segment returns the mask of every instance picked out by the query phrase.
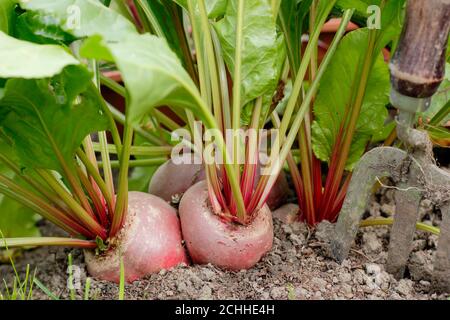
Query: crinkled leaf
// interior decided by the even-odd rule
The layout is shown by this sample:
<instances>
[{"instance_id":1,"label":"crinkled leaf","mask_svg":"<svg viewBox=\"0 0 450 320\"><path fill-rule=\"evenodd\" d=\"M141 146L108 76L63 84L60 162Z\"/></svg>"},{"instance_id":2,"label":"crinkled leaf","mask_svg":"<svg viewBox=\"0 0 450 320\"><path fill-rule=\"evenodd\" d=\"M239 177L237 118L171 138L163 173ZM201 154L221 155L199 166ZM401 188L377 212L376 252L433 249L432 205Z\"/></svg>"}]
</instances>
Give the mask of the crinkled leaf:
<instances>
[{"instance_id":1,"label":"crinkled leaf","mask_svg":"<svg viewBox=\"0 0 450 320\"><path fill-rule=\"evenodd\" d=\"M273 15L272 9L267 0L246 0L244 7L243 40L242 53L242 106L269 91L273 93L278 83L281 69L281 62L285 54L283 37L277 33L277 29ZM236 29L237 17L237 0L229 0L227 10L224 18L215 24L216 29L220 40L225 61L232 75L235 63Z\"/></svg>"},{"instance_id":2,"label":"crinkled leaf","mask_svg":"<svg viewBox=\"0 0 450 320\"><path fill-rule=\"evenodd\" d=\"M137 32L133 24L124 17L112 9L106 7L97 0L19 0L20 6L25 10L37 12L44 16L50 16L58 20L62 29L78 38L81 38L97 34L101 35L106 39L118 41L125 38L131 33Z\"/></svg>"},{"instance_id":3,"label":"crinkled leaf","mask_svg":"<svg viewBox=\"0 0 450 320\"><path fill-rule=\"evenodd\" d=\"M121 73L129 96L126 113L128 122L134 124L139 122L152 108L163 105L168 105L196 110L200 98L197 88L188 74L183 68L179 59L170 49L165 40L145 33L144 35L131 35L120 42L110 42L104 41L98 36L88 39L79 52L85 57L113 61L115 61Z\"/></svg>"},{"instance_id":4,"label":"crinkled leaf","mask_svg":"<svg viewBox=\"0 0 450 320\"><path fill-rule=\"evenodd\" d=\"M358 67L358 63L363 57L365 48L368 42L368 29L360 29L349 33L344 37L338 48L332 61L323 77L326 80L321 82L314 106L315 121L312 126L312 133L313 149L316 156L323 161L329 161L341 125L346 116L346 109L351 101L352 91L352 84ZM346 169L352 169L363 153L367 144L370 140L372 135L383 127L387 114L386 105L389 101L389 91L390 87L388 67L380 54L375 63L369 77L367 88L360 115L357 122L356 131L352 141L349 157L346 165Z\"/></svg>"},{"instance_id":5,"label":"crinkled leaf","mask_svg":"<svg viewBox=\"0 0 450 320\"><path fill-rule=\"evenodd\" d=\"M68 66L59 74L51 78L33 80L17 79L8 80L3 97L0 101L0 127L13 142L15 151L24 167L52 169L61 172L60 163L57 158L56 149L60 152L67 163L71 163L75 152L85 137L92 132L101 131L108 129L108 122L106 116L102 114L101 98L92 83L90 71L81 66Z\"/></svg>"},{"instance_id":6,"label":"crinkled leaf","mask_svg":"<svg viewBox=\"0 0 450 320\"><path fill-rule=\"evenodd\" d=\"M15 37L35 43L46 44L69 44L77 39L70 34L62 30L59 24L59 20L50 15L41 15L35 12L25 12L18 17L15 27Z\"/></svg>"},{"instance_id":7,"label":"crinkled leaf","mask_svg":"<svg viewBox=\"0 0 450 320\"><path fill-rule=\"evenodd\" d=\"M19 78L32 79L50 77L61 72L63 68L69 65L76 65L80 62L58 45L39 45L13 38L0 31L0 78Z\"/></svg>"}]
</instances>

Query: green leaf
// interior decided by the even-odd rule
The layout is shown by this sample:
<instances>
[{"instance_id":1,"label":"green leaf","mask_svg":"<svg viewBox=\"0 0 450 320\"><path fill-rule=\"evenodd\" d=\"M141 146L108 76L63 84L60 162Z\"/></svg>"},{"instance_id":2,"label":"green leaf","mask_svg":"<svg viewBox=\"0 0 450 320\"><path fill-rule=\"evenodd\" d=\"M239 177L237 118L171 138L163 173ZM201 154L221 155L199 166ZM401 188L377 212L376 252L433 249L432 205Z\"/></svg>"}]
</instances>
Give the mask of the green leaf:
<instances>
[{"instance_id":1,"label":"green leaf","mask_svg":"<svg viewBox=\"0 0 450 320\"><path fill-rule=\"evenodd\" d=\"M25 12L18 17L15 28L15 36L20 39L42 44L63 44L67 45L77 39L72 35L62 30L59 24L59 20L51 16L45 16L32 12Z\"/></svg>"},{"instance_id":2,"label":"green leaf","mask_svg":"<svg viewBox=\"0 0 450 320\"><path fill-rule=\"evenodd\" d=\"M155 171L157 170L158 166L155 166L151 167L138 167L134 168L129 179L129 191L133 191L148 192L148 187L152 177Z\"/></svg>"},{"instance_id":3,"label":"green leaf","mask_svg":"<svg viewBox=\"0 0 450 320\"><path fill-rule=\"evenodd\" d=\"M5 238L18 237L36 237L41 235L36 225L39 218L34 212L15 201L0 194L0 230ZM10 147L4 142L0 140L0 152L5 155L10 159L16 161L14 154ZM0 173L16 180L20 179L14 178L14 173L7 166L0 162Z\"/></svg>"},{"instance_id":4,"label":"green leaf","mask_svg":"<svg viewBox=\"0 0 450 320\"><path fill-rule=\"evenodd\" d=\"M445 78L435 95L433 97L429 108L424 112L423 116L428 119L432 118L439 113L447 112L448 114L440 116L441 120L439 124L444 123L450 120L450 110L446 111L442 109L449 108L445 106L450 102L450 63L446 63L446 71Z\"/></svg>"},{"instance_id":5,"label":"green leaf","mask_svg":"<svg viewBox=\"0 0 450 320\"><path fill-rule=\"evenodd\" d=\"M213 19L224 15L226 11L228 0L206 0L206 7L208 15L209 18Z\"/></svg>"},{"instance_id":6,"label":"green leaf","mask_svg":"<svg viewBox=\"0 0 450 320\"><path fill-rule=\"evenodd\" d=\"M242 106L267 92L274 92L278 82L285 53L283 37L278 34L276 24L273 15L272 9L267 0L246 0L244 7L243 41L242 60ZM236 38L237 8L237 0L229 0L226 13L224 18L215 24L216 29L221 43L224 59L231 74L233 74L234 66Z\"/></svg>"},{"instance_id":7,"label":"green leaf","mask_svg":"<svg viewBox=\"0 0 450 320\"><path fill-rule=\"evenodd\" d=\"M81 55L85 57L110 61L114 60L122 74L129 98L127 102L126 119L131 124L137 124L152 108L163 105L167 105L197 110L201 98L197 89L191 78L183 68L179 59L170 49L166 41L149 34L131 35L121 42L110 42L104 41L98 36L88 39L80 50Z\"/></svg>"},{"instance_id":8,"label":"green leaf","mask_svg":"<svg viewBox=\"0 0 450 320\"><path fill-rule=\"evenodd\" d=\"M335 143L341 126L347 115L346 110L351 100L354 79L359 62L363 57L368 38L368 29L360 29L349 33L344 37L337 50L333 59L323 77L327 80L321 82L314 106L315 121L312 126L312 135L313 149L316 156L323 161L329 161ZM389 92L390 88L388 67L380 54L375 62L370 75L365 96L353 139L346 167L350 171L364 152L366 145L370 140L373 134L380 130L384 125L387 114L386 105L389 101Z\"/></svg>"},{"instance_id":9,"label":"green leaf","mask_svg":"<svg viewBox=\"0 0 450 320\"><path fill-rule=\"evenodd\" d=\"M148 187L152 177L155 172L159 166L153 166L149 167L134 167L129 178L128 187L128 191L133 191L148 192ZM135 135L133 145L136 146L152 146L146 139L138 135ZM148 159L148 157L135 155L135 159Z\"/></svg>"},{"instance_id":10,"label":"green leaf","mask_svg":"<svg viewBox=\"0 0 450 320\"><path fill-rule=\"evenodd\" d=\"M300 65L302 40L301 39L305 25L308 21L307 17L309 13L312 1L313 0L301 0L287 1L285 0L281 2L279 17L280 24L286 37L287 54L294 70L298 70Z\"/></svg>"},{"instance_id":11,"label":"green leaf","mask_svg":"<svg viewBox=\"0 0 450 320\"><path fill-rule=\"evenodd\" d=\"M394 52L401 33L404 20L404 7L406 0L397 0L393 1L387 1L381 13L381 29L379 35L378 34L379 40L377 50L381 50L392 42L394 43L391 47L391 52Z\"/></svg>"},{"instance_id":12,"label":"green leaf","mask_svg":"<svg viewBox=\"0 0 450 320\"><path fill-rule=\"evenodd\" d=\"M430 137L433 141L434 143L443 147L449 147L450 145L450 130L446 128L442 127L437 127L426 125L425 128Z\"/></svg>"},{"instance_id":13,"label":"green leaf","mask_svg":"<svg viewBox=\"0 0 450 320\"><path fill-rule=\"evenodd\" d=\"M12 26L12 22L14 14L15 1L11 0L0 0L0 31L7 33L7 34L11 32Z\"/></svg>"},{"instance_id":14,"label":"green leaf","mask_svg":"<svg viewBox=\"0 0 450 320\"><path fill-rule=\"evenodd\" d=\"M395 129L397 124L396 121L391 121L387 123L377 131L373 134L372 138L371 143L377 143L384 142Z\"/></svg>"},{"instance_id":15,"label":"green leaf","mask_svg":"<svg viewBox=\"0 0 450 320\"><path fill-rule=\"evenodd\" d=\"M0 101L0 126L8 137L14 142L14 149L24 167L51 169L62 172L57 156L57 149L66 163L72 163L75 151L80 145L83 139L90 133L108 129L108 122L106 116L102 112L101 98L93 85L90 72L81 66L67 66L62 73L50 78L34 80L16 79L9 79L6 85L4 96Z\"/></svg>"},{"instance_id":16,"label":"green leaf","mask_svg":"<svg viewBox=\"0 0 450 320\"><path fill-rule=\"evenodd\" d=\"M378 48L381 49L393 40L396 40L400 34L403 22L403 11L406 0L387 0L381 13L381 21L380 40ZM373 12L368 11L369 6L375 5L381 7L381 0L338 0L335 7L341 10L350 9L356 9L352 19L362 26L366 26L369 16L373 14Z\"/></svg>"},{"instance_id":17,"label":"green leaf","mask_svg":"<svg viewBox=\"0 0 450 320\"><path fill-rule=\"evenodd\" d=\"M381 0L338 0L335 6L343 10L348 9L355 9L355 15L360 16L366 17L366 19L369 15L367 11L367 8L371 5L375 5L379 6L381 2ZM396 1L398 0L393 0Z\"/></svg>"},{"instance_id":18,"label":"green leaf","mask_svg":"<svg viewBox=\"0 0 450 320\"><path fill-rule=\"evenodd\" d=\"M62 29L78 38L82 38L97 34L102 35L105 39L117 41L126 38L129 34L138 33L132 23L124 17L112 9L106 7L97 0L60 0L56 1L52 0L20 0L19 2L21 7L26 10L36 12L44 16L48 16L58 20Z\"/></svg>"},{"instance_id":19,"label":"green leaf","mask_svg":"<svg viewBox=\"0 0 450 320\"><path fill-rule=\"evenodd\" d=\"M153 14L156 19L160 29L172 50L176 53L180 59L184 59L180 37L181 35L178 34L176 25L177 21L182 25L183 21L183 16L182 9L175 5L172 0L156 0L158 1L151 0L147 0L146 3L149 9Z\"/></svg>"},{"instance_id":20,"label":"green leaf","mask_svg":"<svg viewBox=\"0 0 450 320\"><path fill-rule=\"evenodd\" d=\"M40 236L40 232L35 223L39 220L39 216L34 213L34 212L15 201L0 194L0 230L3 234L5 238L28 237L36 237Z\"/></svg>"},{"instance_id":21,"label":"green leaf","mask_svg":"<svg viewBox=\"0 0 450 320\"><path fill-rule=\"evenodd\" d=\"M133 22L133 18L132 14L128 8L127 5L127 3L122 0L112 0L109 7L110 8L118 13L124 17L131 22Z\"/></svg>"},{"instance_id":22,"label":"green leaf","mask_svg":"<svg viewBox=\"0 0 450 320\"><path fill-rule=\"evenodd\" d=\"M19 78L32 79L50 77L61 72L66 66L79 64L79 61L59 46L53 45L39 45L13 38L0 31L0 78Z\"/></svg>"},{"instance_id":23,"label":"green leaf","mask_svg":"<svg viewBox=\"0 0 450 320\"><path fill-rule=\"evenodd\" d=\"M224 15L226 10L228 0L204 0L205 2L206 10L210 19L214 19L216 18ZM173 0L185 9L188 10L187 0ZM148 2L152 1L154 0L151 0ZM168 0L164 0L162 1L166 1Z\"/></svg>"}]
</instances>

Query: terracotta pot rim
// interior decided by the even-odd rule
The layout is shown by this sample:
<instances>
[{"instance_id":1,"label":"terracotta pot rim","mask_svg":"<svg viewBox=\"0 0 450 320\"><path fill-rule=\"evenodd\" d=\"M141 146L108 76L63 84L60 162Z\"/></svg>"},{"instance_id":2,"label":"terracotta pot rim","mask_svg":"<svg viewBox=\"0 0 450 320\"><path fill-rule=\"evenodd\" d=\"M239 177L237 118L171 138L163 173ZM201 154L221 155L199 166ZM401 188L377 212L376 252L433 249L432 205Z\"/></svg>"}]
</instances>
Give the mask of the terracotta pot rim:
<instances>
[{"instance_id":1,"label":"terracotta pot rim","mask_svg":"<svg viewBox=\"0 0 450 320\"><path fill-rule=\"evenodd\" d=\"M321 31L321 33L336 33L339 28L340 24L342 20L341 18L333 18L331 19L325 23ZM352 31L360 28L359 26L354 23L350 21L346 29L346 31Z\"/></svg>"},{"instance_id":2,"label":"terracotta pot rim","mask_svg":"<svg viewBox=\"0 0 450 320\"><path fill-rule=\"evenodd\" d=\"M115 71L108 71L102 72L104 76L108 78L117 82L121 82L122 80L121 72L117 70L113 70Z\"/></svg>"}]
</instances>

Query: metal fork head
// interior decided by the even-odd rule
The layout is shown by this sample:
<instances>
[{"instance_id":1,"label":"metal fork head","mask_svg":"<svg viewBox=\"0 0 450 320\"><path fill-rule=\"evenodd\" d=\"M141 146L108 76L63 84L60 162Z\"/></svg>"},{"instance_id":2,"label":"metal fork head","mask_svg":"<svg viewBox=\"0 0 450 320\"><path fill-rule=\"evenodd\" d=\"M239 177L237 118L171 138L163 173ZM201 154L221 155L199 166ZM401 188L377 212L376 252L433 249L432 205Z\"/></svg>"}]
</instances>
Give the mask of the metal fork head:
<instances>
[{"instance_id":1,"label":"metal fork head","mask_svg":"<svg viewBox=\"0 0 450 320\"><path fill-rule=\"evenodd\" d=\"M399 123L398 135L409 149L411 153L395 148L387 147L375 148L365 155L355 169L339 218L335 227L334 234L331 244L331 250L335 259L341 262L347 258L351 246L358 230L359 224L367 206L373 186L378 179L384 177L391 177L396 183L397 189L395 193L396 211L392 228L386 270L398 278L402 278L412 248L420 200L424 197L429 198L441 209L443 220L434 265L433 283L435 288L441 291L450 292L450 174L435 165L431 152L431 143L427 134Z\"/></svg>"}]
</instances>

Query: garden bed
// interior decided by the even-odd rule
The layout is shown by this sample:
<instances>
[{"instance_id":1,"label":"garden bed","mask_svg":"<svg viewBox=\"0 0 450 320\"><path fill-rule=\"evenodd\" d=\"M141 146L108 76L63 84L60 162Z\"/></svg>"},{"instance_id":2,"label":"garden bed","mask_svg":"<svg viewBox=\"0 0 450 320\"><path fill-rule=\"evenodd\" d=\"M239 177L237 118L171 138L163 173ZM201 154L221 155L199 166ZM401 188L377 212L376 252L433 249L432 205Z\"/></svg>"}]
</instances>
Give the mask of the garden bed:
<instances>
[{"instance_id":1,"label":"garden bed","mask_svg":"<svg viewBox=\"0 0 450 320\"><path fill-rule=\"evenodd\" d=\"M274 224L275 237L273 250L251 270L238 272L225 272L210 265L204 266L181 266L171 270L164 270L125 287L125 299L447 299L448 295L437 294L431 290L430 273L438 236L419 231L415 235L414 247L405 279L398 281L384 271L389 237L389 227L372 227L359 229L357 240L352 248L349 258L341 265L327 257L327 240L330 225L322 222L315 231L300 223L287 225L275 219ZM77 291L79 299L83 295L84 284L87 275L81 251L58 248L41 248L25 252L22 257L16 259L16 267L23 272L28 264L37 268L37 277L50 291L64 299L69 299L69 292L66 285L68 277L67 268L67 254L72 251L74 258L74 265L79 266L81 271L81 290ZM393 190L386 190L374 197L367 214L374 217L391 215L395 208L392 198ZM118 299L118 286L108 282L93 280L91 288L91 299ZM440 224L440 214L433 211L433 207L427 199L421 203L421 220L436 225ZM12 276L12 268L7 265L1 265L0 273L7 278ZM50 299L42 290L35 289L33 299ZM56 231L46 223L42 227L44 234Z\"/></svg>"},{"instance_id":2,"label":"garden bed","mask_svg":"<svg viewBox=\"0 0 450 320\"><path fill-rule=\"evenodd\" d=\"M450 47L448 43L450 4L447 0L433 2L382 0L369 6L367 1L313 0L307 1L279 0L177 0L173 1L131 0L0 0L0 188L0 282L0 300L33 299L323 299L450 299L450 222L447 218L450 175L440 168L448 167L450 96ZM295 208L288 215L280 211L269 214L286 201ZM412 238L413 247L403 280L397 280L385 270L402 277ZM419 230L413 235L416 209L420 209ZM355 243L349 248L367 206ZM447 294L432 291L440 286Z\"/></svg>"}]
</instances>

